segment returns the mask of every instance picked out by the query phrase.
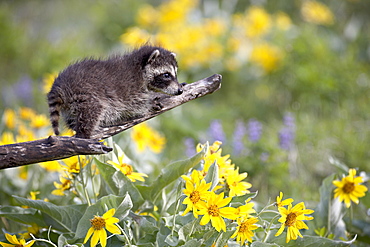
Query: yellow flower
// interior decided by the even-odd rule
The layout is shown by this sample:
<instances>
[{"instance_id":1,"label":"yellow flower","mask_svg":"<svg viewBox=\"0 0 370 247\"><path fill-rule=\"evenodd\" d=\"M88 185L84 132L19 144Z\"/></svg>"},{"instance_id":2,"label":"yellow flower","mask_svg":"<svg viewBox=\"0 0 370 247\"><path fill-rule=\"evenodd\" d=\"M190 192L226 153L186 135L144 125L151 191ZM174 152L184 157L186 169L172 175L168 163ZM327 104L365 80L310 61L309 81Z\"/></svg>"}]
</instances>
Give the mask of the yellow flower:
<instances>
[{"instance_id":1,"label":"yellow flower","mask_svg":"<svg viewBox=\"0 0 370 247\"><path fill-rule=\"evenodd\" d=\"M200 202L203 201L207 200L207 199L211 193L209 190L211 186L211 183L205 183L207 182L203 179L199 179L199 173L195 170L193 170L191 176L192 177L184 176L183 174L182 178L186 181L185 188L182 192L187 196L182 203L188 205L183 214L184 215L193 210L193 214L195 218L198 218L198 215L197 208Z\"/></svg>"},{"instance_id":2,"label":"yellow flower","mask_svg":"<svg viewBox=\"0 0 370 247\"><path fill-rule=\"evenodd\" d=\"M133 127L133 131L131 133L132 138L135 142L137 146L139 152L143 152L146 147L150 148L153 152L158 153L160 153L163 149L166 141L165 137L162 136L157 132L146 124L144 123L139 124Z\"/></svg>"},{"instance_id":3,"label":"yellow flower","mask_svg":"<svg viewBox=\"0 0 370 247\"><path fill-rule=\"evenodd\" d=\"M294 200L291 198L287 198L289 199L282 200L283 196L283 194L281 191L278 197L277 195L276 202L276 206L281 207L291 204Z\"/></svg>"},{"instance_id":4,"label":"yellow flower","mask_svg":"<svg viewBox=\"0 0 370 247\"><path fill-rule=\"evenodd\" d=\"M238 218L237 221L238 225L236 230L234 234L230 237L233 238L237 238L236 240L238 241L240 245L244 245L246 240L250 242L252 242L252 238L254 235L253 229L254 230L258 228L258 226L254 224L258 222L258 219L254 217L250 217L252 218Z\"/></svg>"},{"instance_id":5,"label":"yellow flower","mask_svg":"<svg viewBox=\"0 0 370 247\"><path fill-rule=\"evenodd\" d=\"M315 211L309 209L305 209L305 206L303 202L296 204L293 208L292 205L293 204L289 204L287 209L284 207L279 207L278 209L281 216L279 220L278 221L283 224L275 235L275 236L279 236L283 231L285 227L289 228L287 230L286 243L288 243L291 239L295 240L298 236L303 237L298 230L303 229L308 229L308 226L302 221L305 220L311 220L314 218L310 216L306 216L305 214L311 214Z\"/></svg>"},{"instance_id":6,"label":"yellow flower","mask_svg":"<svg viewBox=\"0 0 370 247\"><path fill-rule=\"evenodd\" d=\"M3 116L3 120L5 124L6 127L10 129L14 129L16 124L17 119L16 118L16 114L14 110L10 109L6 109L4 112Z\"/></svg>"},{"instance_id":7,"label":"yellow flower","mask_svg":"<svg viewBox=\"0 0 370 247\"><path fill-rule=\"evenodd\" d=\"M15 143L14 134L12 132L5 131L2 135L0 141L0 145L4 145L13 144Z\"/></svg>"},{"instance_id":8,"label":"yellow flower","mask_svg":"<svg viewBox=\"0 0 370 247\"><path fill-rule=\"evenodd\" d=\"M106 162L117 168L133 182L137 181L135 180L141 181L145 181L144 177L148 177L146 174L142 173L134 172L132 166L128 164L123 162L124 156L125 155L122 155L118 157L118 163L112 161L110 160Z\"/></svg>"},{"instance_id":9,"label":"yellow flower","mask_svg":"<svg viewBox=\"0 0 370 247\"><path fill-rule=\"evenodd\" d=\"M24 239L20 239L18 240L16 236L5 233L5 236L6 238L11 244L6 243L2 242L0 242L0 245L4 247L29 247L33 245L35 241L36 240L32 240L26 243Z\"/></svg>"},{"instance_id":10,"label":"yellow flower","mask_svg":"<svg viewBox=\"0 0 370 247\"><path fill-rule=\"evenodd\" d=\"M223 218L233 219L237 219L237 210L232 207L224 207L229 204L233 197L224 198L224 192L217 195L212 191L206 202L202 201L199 202L199 209L198 214L203 216L200 222L200 225L206 225L210 220L212 225L219 233L222 229L226 233L226 226L225 222Z\"/></svg>"},{"instance_id":11,"label":"yellow flower","mask_svg":"<svg viewBox=\"0 0 370 247\"><path fill-rule=\"evenodd\" d=\"M130 27L132 28L128 28L125 33L120 36L120 39L123 43L128 45L132 47L137 47L151 41L151 37L152 37L148 32L138 27Z\"/></svg>"},{"instance_id":12,"label":"yellow flower","mask_svg":"<svg viewBox=\"0 0 370 247\"><path fill-rule=\"evenodd\" d=\"M248 218L252 213L256 213L256 211L252 208L254 207L254 203L250 202L251 198L247 199L249 200L246 200L245 205L239 206L237 209L237 216L243 218Z\"/></svg>"},{"instance_id":13,"label":"yellow flower","mask_svg":"<svg viewBox=\"0 0 370 247\"><path fill-rule=\"evenodd\" d=\"M101 246L105 247L106 245L107 239L107 235L106 230L113 234L120 234L121 232L120 230L115 224L119 222L119 219L112 216L116 213L114 208L109 210L100 217L101 216L96 216L92 219L90 220L91 224L91 226L88 231L85 238L83 243L85 244L92 235L92 237L90 242L90 246L92 247L96 246L99 241L100 241Z\"/></svg>"},{"instance_id":14,"label":"yellow flower","mask_svg":"<svg viewBox=\"0 0 370 247\"><path fill-rule=\"evenodd\" d=\"M235 169L237 170L233 170L233 171L228 173L226 178L226 182L229 188L229 196L231 197L244 195L250 192L248 189L252 187L251 183L241 181L246 178L248 175L246 172L241 174L239 174L239 168Z\"/></svg>"},{"instance_id":15,"label":"yellow flower","mask_svg":"<svg viewBox=\"0 0 370 247\"><path fill-rule=\"evenodd\" d=\"M354 169L350 169L349 171L349 175L343 178L342 179L341 181L337 180L333 181L333 184L337 187L334 191L334 198L340 198L338 199L342 202L343 200L345 204L348 209L351 205L351 201L352 201L357 204L359 203L359 199L358 198L365 196L365 192L367 191L367 187L359 183L363 183L363 178L360 176L355 176L356 174L356 170Z\"/></svg>"},{"instance_id":16,"label":"yellow flower","mask_svg":"<svg viewBox=\"0 0 370 247\"><path fill-rule=\"evenodd\" d=\"M42 167L46 170L50 172L61 171L61 166L59 162L54 160L55 161L48 161L40 163L39 165Z\"/></svg>"},{"instance_id":17,"label":"yellow flower","mask_svg":"<svg viewBox=\"0 0 370 247\"><path fill-rule=\"evenodd\" d=\"M47 115L41 114L37 114L39 115L35 115L32 119L30 124L31 126L32 127L38 129L44 127L49 126L49 121L48 117L45 116Z\"/></svg>"},{"instance_id":18,"label":"yellow flower","mask_svg":"<svg viewBox=\"0 0 370 247\"><path fill-rule=\"evenodd\" d=\"M65 196L64 191L68 190L72 187L71 186L72 181L70 179L66 178L65 178L61 176L60 179L60 181L61 183L54 182L54 186L57 188L51 192L53 193L51 194L59 196Z\"/></svg>"},{"instance_id":19,"label":"yellow flower","mask_svg":"<svg viewBox=\"0 0 370 247\"><path fill-rule=\"evenodd\" d=\"M292 24L291 20L287 14L283 12L280 12L276 14L275 19L275 24L278 29L285 31L289 29L292 25Z\"/></svg>"},{"instance_id":20,"label":"yellow flower","mask_svg":"<svg viewBox=\"0 0 370 247\"><path fill-rule=\"evenodd\" d=\"M256 6L252 6L246 11L245 24L245 32L247 36L248 37L252 38L259 37L265 34L269 31L271 24L271 20L270 16L263 8Z\"/></svg>"},{"instance_id":21,"label":"yellow flower","mask_svg":"<svg viewBox=\"0 0 370 247\"><path fill-rule=\"evenodd\" d=\"M26 107L22 107L21 109L20 107L19 115L20 113L20 118L26 120L31 120L36 114L33 109Z\"/></svg>"},{"instance_id":22,"label":"yellow flower","mask_svg":"<svg viewBox=\"0 0 370 247\"><path fill-rule=\"evenodd\" d=\"M49 73L44 76L43 81L43 89L44 93L48 93L51 89L52 85L53 85L54 81L58 75L59 74L55 72L53 73Z\"/></svg>"},{"instance_id":23,"label":"yellow flower","mask_svg":"<svg viewBox=\"0 0 370 247\"><path fill-rule=\"evenodd\" d=\"M76 174L80 173L81 169L87 165L89 161L86 156L82 155L78 155L80 156L73 156L69 158L65 159L63 159L63 161L66 166L65 166L62 168L66 170L70 173L76 173Z\"/></svg>"},{"instance_id":24,"label":"yellow flower","mask_svg":"<svg viewBox=\"0 0 370 247\"><path fill-rule=\"evenodd\" d=\"M325 25L329 25L333 24L334 20L334 18L333 14L329 8L324 4L316 1L304 1L301 8L301 13L304 20L311 23Z\"/></svg>"},{"instance_id":25,"label":"yellow flower","mask_svg":"<svg viewBox=\"0 0 370 247\"><path fill-rule=\"evenodd\" d=\"M259 43L253 48L250 59L252 63L256 63L259 66L263 68L266 73L270 72L274 70L278 67L279 63L282 59L282 54L281 50L277 47L266 43Z\"/></svg>"}]
</instances>

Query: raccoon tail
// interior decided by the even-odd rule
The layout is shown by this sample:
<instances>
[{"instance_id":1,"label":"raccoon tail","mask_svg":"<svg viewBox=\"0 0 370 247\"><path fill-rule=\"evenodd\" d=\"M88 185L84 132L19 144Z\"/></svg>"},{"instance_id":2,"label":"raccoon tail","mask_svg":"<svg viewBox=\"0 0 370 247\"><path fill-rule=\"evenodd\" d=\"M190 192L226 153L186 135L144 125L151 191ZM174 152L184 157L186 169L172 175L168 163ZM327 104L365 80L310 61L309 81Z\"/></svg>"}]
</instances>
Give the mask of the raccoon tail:
<instances>
[{"instance_id":1,"label":"raccoon tail","mask_svg":"<svg viewBox=\"0 0 370 247\"><path fill-rule=\"evenodd\" d=\"M54 133L57 135L60 135L59 128L60 109L63 102L63 101L59 94L53 91L51 91L48 95L48 101L49 107L50 119Z\"/></svg>"}]
</instances>

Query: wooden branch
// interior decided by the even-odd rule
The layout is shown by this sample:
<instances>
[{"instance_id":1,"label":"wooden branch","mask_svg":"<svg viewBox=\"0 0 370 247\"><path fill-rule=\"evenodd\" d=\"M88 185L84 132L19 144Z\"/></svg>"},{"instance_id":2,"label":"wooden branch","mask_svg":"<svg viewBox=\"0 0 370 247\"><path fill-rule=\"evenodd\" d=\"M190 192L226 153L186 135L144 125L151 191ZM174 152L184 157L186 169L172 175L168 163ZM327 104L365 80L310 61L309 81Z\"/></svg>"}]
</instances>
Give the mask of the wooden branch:
<instances>
[{"instance_id":1,"label":"wooden branch","mask_svg":"<svg viewBox=\"0 0 370 247\"><path fill-rule=\"evenodd\" d=\"M147 120L187 102L214 92L218 90L221 86L222 77L218 73L212 76L183 86L183 94L176 96L170 96L158 93L152 93L153 103L153 111L148 115L140 118L134 119L116 126L112 126L100 129L98 133L94 133L91 139L85 139L73 137L57 136L50 136L49 138L33 141L6 145L0 146L0 169L4 169L42 162L56 160L66 158L77 155L89 155L104 154L112 151L112 148L106 146L97 140L104 139L117 134Z\"/></svg>"}]
</instances>

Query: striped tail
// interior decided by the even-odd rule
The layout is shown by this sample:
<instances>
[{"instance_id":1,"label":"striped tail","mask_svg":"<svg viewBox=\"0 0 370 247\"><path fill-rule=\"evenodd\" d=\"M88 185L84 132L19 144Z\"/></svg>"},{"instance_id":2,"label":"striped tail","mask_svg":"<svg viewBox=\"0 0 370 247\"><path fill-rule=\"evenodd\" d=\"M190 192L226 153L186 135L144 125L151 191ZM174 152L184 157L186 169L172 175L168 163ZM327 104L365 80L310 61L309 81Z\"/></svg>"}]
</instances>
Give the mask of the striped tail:
<instances>
[{"instance_id":1,"label":"striped tail","mask_svg":"<svg viewBox=\"0 0 370 247\"><path fill-rule=\"evenodd\" d=\"M54 133L57 135L59 135L60 134L59 129L59 122L61 105L63 104L63 100L62 99L58 93L52 90L53 91L50 91L47 97L48 97L49 111L50 115L50 119Z\"/></svg>"}]
</instances>

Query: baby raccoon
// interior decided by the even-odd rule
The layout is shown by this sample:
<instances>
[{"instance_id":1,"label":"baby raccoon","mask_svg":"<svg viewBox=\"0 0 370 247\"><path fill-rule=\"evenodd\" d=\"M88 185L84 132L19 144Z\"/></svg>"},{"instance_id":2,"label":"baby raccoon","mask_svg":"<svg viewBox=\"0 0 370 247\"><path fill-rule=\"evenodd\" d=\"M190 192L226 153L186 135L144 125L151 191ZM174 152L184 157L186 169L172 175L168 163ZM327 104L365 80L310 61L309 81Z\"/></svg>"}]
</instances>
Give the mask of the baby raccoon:
<instances>
[{"instance_id":1,"label":"baby raccoon","mask_svg":"<svg viewBox=\"0 0 370 247\"><path fill-rule=\"evenodd\" d=\"M183 92L182 87L177 80L177 63L174 53L160 47L144 46L122 56L113 56L105 60L86 59L71 65L61 72L55 80L51 90L47 95L52 126L55 134L59 135L59 118L61 113L67 126L76 132L76 137L83 138L90 138L92 134L98 131L100 127L106 127L118 124L131 119L144 116L152 111L152 104L153 100L150 96L150 91L159 92L171 95L179 95Z\"/></svg>"}]
</instances>

